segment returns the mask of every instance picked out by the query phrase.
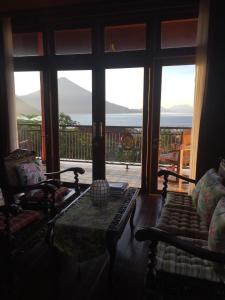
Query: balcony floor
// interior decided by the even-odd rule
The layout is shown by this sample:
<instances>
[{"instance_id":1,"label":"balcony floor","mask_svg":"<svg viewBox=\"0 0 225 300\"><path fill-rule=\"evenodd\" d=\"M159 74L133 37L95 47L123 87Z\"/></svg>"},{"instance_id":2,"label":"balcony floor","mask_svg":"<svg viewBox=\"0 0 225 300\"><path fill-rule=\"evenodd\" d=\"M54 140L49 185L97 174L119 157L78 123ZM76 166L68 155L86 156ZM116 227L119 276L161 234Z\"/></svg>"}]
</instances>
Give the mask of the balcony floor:
<instances>
[{"instance_id":1,"label":"balcony floor","mask_svg":"<svg viewBox=\"0 0 225 300\"><path fill-rule=\"evenodd\" d=\"M128 182L130 186L137 187L141 186L141 165L129 165L127 169L125 164L106 164L106 177L108 181L121 182ZM62 170L74 166L81 167L85 169L85 175L80 175L79 179L81 183L87 184L91 184L92 180L92 163L88 162L79 161L73 162L75 161L66 161L60 160L60 169ZM172 181L172 179L169 183L169 190L173 191L182 192L187 192L188 188L188 184L180 181ZM72 172L71 172L61 174L61 180L68 182L74 182L74 177ZM160 190L162 189L162 179L159 179L158 185ZM188 175L189 170L183 170L183 175Z\"/></svg>"}]
</instances>

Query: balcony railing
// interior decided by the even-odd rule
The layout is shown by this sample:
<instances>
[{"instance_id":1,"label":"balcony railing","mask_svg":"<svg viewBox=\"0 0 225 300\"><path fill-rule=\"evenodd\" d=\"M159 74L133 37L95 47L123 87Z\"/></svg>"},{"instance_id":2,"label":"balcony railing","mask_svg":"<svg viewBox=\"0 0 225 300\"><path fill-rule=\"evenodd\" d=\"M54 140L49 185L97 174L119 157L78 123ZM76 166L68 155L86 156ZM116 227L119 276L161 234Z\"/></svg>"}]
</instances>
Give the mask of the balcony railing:
<instances>
[{"instance_id":1,"label":"balcony railing","mask_svg":"<svg viewBox=\"0 0 225 300\"><path fill-rule=\"evenodd\" d=\"M107 126L105 134L106 148L106 162L128 162L131 164L141 164L142 134L142 127L111 126ZM92 126L84 126L78 125L73 127L66 127L66 126L59 128L59 144L60 158L63 159L90 161L92 158ZM159 153L159 163L165 164L174 161L168 158L170 153L177 153L179 157L182 149L184 132L190 134L192 129L188 128L183 128L161 127L160 130ZM19 142L21 148L28 148L33 149L41 158L41 124L35 124L27 123L25 124L18 124ZM124 149L123 145L121 142L123 136L128 133L131 134L133 141L131 149ZM186 164L189 165L190 155L190 151L187 158L186 156Z\"/></svg>"}]
</instances>

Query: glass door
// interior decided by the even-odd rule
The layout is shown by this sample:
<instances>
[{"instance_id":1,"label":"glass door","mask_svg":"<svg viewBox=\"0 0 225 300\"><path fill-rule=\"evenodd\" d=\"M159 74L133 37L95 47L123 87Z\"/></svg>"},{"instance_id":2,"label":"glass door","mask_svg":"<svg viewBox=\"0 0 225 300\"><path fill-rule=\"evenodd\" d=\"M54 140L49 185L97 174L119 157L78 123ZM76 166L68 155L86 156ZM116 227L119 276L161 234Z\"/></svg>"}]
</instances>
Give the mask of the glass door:
<instances>
[{"instance_id":1,"label":"glass door","mask_svg":"<svg viewBox=\"0 0 225 300\"><path fill-rule=\"evenodd\" d=\"M193 116L194 91L195 81L195 65L176 65L174 66L162 66L162 73L161 98L160 121L159 143L158 154L158 169L167 169L188 177L190 173L191 143L192 120ZM181 181L176 180L171 177L170 190L182 192L187 192L189 185ZM162 189L162 183L161 179L158 179L158 189Z\"/></svg>"},{"instance_id":2,"label":"glass door","mask_svg":"<svg viewBox=\"0 0 225 300\"><path fill-rule=\"evenodd\" d=\"M107 180L113 182L128 182L130 186L141 187L142 157L142 139L143 101L144 68L119 68L115 69L105 69L105 125L105 153L106 175Z\"/></svg>"},{"instance_id":3,"label":"glass door","mask_svg":"<svg viewBox=\"0 0 225 300\"><path fill-rule=\"evenodd\" d=\"M14 73L15 85L16 112L17 121L18 135L19 148L25 149L34 150L37 156L41 158L44 163L46 159L45 154L45 131L44 108L41 90L41 73L38 71L23 71Z\"/></svg>"},{"instance_id":4,"label":"glass door","mask_svg":"<svg viewBox=\"0 0 225 300\"><path fill-rule=\"evenodd\" d=\"M92 181L92 70L73 70L71 71L58 71L58 87L59 127L59 145L60 165L60 169L64 169L70 167L81 167L85 169L85 172L79 179L81 183L90 184ZM71 172L61 174L61 180L68 182L74 182L74 174Z\"/></svg>"}]
</instances>

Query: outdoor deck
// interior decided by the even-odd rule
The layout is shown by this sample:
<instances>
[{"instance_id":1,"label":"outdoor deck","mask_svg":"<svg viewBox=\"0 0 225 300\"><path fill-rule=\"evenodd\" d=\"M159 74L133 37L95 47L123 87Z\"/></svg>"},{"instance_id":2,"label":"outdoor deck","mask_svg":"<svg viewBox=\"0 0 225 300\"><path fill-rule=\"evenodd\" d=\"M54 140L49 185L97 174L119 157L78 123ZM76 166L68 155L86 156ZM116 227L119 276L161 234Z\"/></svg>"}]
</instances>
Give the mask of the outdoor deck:
<instances>
[{"instance_id":1,"label":"outdoor deck","mask_svg":"<svg viewBox=\"0 0 225 300\"><path fill-rule=\"evenodd\" d=\"M129 165L127 169L125 164L106 164L106 178L108 181L121 182L127 181L130 186L137 187L141 186L141 165ZM91 184L92 180L92 164L89 162L76 161L78 162L70 161L66 161L60 160L60 169L62 170L73 166L77 166L81 167L85 169L85 175L80 175L79 179L81 183ZM169 183L169 190L177 191L182 192L187 192L188 188L188 184L182 182L172 181L172 179ZM72 172L71 172L61 174L61 180L68 182L74 182L74 177ZM162 187L162 181L163 180L159 179L159 191ZM188 175L189 170L183 170L183 175Z\"/></svg>"},{"instance_id":2,"label":"outdoor deck","mask_svg":"<svg viewBox=\"0 0 225 300\"><path fill-rule=\"evenodd\" d=\"M106 177L108 181L116 181L122 182L127 181L130 186L141 187L142 140L142 127L129 126L107 126L105 130L105 153L106 167ZM91 184L92 180L92 127L84 125L65 126L59 128L59 153L61 170L71 166L79 166L85 168L85 174L80 177L80 183ZM160 136L158 148L159 160L158 168L167 168L183 175L189 175L190 157L191 128L179 127L160 127ZM18 124L19 142L20 148L34 150L37 156L45 160L45 155L42 155L42 151L46 146L43 137L41 124L26 123ZM188 185L175 180L170 182L169 190L187 192ZM72 182L74 179L72 174L62 174L62 181ZM162 189L162 180L159 178L158 190ZM126 166L127 162L129 165L128 169Z\"/></svg>"}]
</instances>

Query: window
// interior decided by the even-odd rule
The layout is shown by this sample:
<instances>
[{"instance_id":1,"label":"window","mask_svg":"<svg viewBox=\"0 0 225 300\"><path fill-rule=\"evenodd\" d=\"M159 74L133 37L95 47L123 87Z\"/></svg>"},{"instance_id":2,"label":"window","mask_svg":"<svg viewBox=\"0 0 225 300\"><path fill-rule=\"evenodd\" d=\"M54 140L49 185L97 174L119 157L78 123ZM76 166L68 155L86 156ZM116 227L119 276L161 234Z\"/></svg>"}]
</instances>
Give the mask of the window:
<instances>
[{"instance_id":1,"label":"window","mask_svg":"<svg viewBox=\"0 0 225 300\"><path fill-rule=\"evenodd\" d=\"M161 22L161 47L162 49L171 48L192 47L196 47L197 25L197 19L187 19L185 20L179 20L165 21Z\"/></svg>"},{"instance_id":2,"label":"window","mask_svg":"<svg viewBox=\"0 0 225 300\"><path fill-rule=\"evenodd\" d=\"M194 94L195 66L193 65L181 65L177 66L163 66L162 71L161 105L160 122L160 134L159 151L158 149L159 156L158 169L162 168L167 169L188 177L190 174L191 140L191 133L193 112ZM180 191L187 191L188 185L176 180L171 182L170 187L171 190ZM159 179L158 184L161 189L161 179Z\"/></svg>"},{"instance_id":3,"label":"window","mask_svg":"<svg viewBox=\"0 0 225 300\"><path fill-rule=\"evenodd\" d=\"M35 56L39 56L43 55L43 46L42 33L40 32L33 32L31 33L15 33L14 32L13 37L14 57Z\"/></svg>"},{"instance_id":4,"label":"window","mask_svg":"<svg viewBox=\"0 0 225 300\"><path fill-rule=\"evenodd\" d=\"M71 29L73 30L69 30L55 31L55 53L58 55L81 54L88 54L92 52L91 41L91 29Z\"/></svg>"},{"instance_id":5,"label":"window","mask_svg":"<svg viewBox=\"0 0 225 300\"><path fill-rule=\"evenodd\" d=\"M116 52L123 51L142 50L146 49L146 25L144 24L131 24L133 25L129 25L113 26L105 27L105 52Z\"/></svg>"},{"instance_id":6,"label":"window","mask_svg":"<svg viewBox=\"0 0 225 300\"><path fill-rule=\"evenodd\" d=\"M42 147L44 144L41 138L45 135L44 130L42 118L41 89L40 91L40 72L14 72L15 84L15 88L16 110L17 119L18 135L19 147L25 149L34 150L37 156L42 158L43 161L45 161L45 152Z\"/></svg>"}]
</instances>

